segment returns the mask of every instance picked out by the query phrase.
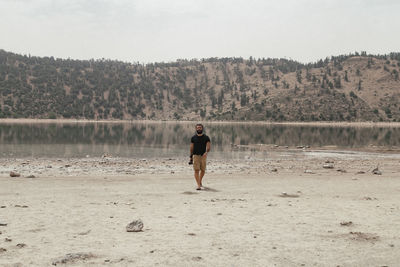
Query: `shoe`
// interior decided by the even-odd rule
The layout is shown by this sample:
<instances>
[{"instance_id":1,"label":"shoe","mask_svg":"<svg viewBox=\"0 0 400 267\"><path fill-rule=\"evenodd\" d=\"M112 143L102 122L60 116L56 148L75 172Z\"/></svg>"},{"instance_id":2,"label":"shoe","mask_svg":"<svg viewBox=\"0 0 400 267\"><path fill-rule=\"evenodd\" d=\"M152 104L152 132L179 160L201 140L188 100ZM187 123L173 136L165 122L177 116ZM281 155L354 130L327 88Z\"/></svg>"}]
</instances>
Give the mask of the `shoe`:
<instances>
[{"instance_id":1,"label":"shoe","mask_svg":"<svg viewBox=\"0 0 400 267\"><path fill-rule=\"evenodd\" d=\"M203 188L200 187L196 188L196 190L203 190L201 189Z\"/></svg>"}]
</instances>

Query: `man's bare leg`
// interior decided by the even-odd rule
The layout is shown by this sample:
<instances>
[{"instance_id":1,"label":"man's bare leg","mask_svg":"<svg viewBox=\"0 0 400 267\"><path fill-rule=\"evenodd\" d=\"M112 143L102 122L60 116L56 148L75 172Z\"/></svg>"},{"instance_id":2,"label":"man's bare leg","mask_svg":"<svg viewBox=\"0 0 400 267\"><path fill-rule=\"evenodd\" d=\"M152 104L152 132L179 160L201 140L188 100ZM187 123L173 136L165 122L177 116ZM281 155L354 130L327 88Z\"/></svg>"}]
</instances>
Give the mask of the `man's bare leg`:
<instances>
[{"instance_id":1,"label":"man's bare leg","mask_svg":"<svg viewBox=\"0 0 400 267\"><path fill-rule=\"evenodd\" d=\"M202 180L205 174L205 171L201 170L200 172L199 179L200 186L202 186Z\"/></svg>"},{"instance_id":2,"label":"man's bare leg","mask_svg":"<svg viewBox=\"0 0 400 267\"><path fill-rule=\"evenodd\" d=\"M196 171L195 169L194 174L197 185L198 190L200 187L201 189L201 181L199 172L201 171ZM204 177L204 174L203 175Z\"/></svg>"}]
</instances>

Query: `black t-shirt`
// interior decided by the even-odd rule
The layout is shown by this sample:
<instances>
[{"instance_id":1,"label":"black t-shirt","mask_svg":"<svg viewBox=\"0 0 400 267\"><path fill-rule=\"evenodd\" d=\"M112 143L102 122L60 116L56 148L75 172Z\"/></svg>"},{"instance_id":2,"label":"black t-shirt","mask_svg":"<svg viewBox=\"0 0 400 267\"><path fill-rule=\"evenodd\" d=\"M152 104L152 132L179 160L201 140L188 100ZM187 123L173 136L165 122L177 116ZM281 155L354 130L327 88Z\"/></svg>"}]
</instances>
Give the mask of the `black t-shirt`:
<instances>
[{"instance_id":1,"label":"black t-shirt","mask_svg":"<svg viewBox=\"0 0 400 267\"><path fill-rule=\"evenodd\" d=\"M210 142L210 138L206 135L204 134L200 136L199 137L196 133L191 139L191 143L195 144L194 145L193 152L194 155L203 155L206 151L206 143L209 142Z\"/></svg>"}]
</instances>

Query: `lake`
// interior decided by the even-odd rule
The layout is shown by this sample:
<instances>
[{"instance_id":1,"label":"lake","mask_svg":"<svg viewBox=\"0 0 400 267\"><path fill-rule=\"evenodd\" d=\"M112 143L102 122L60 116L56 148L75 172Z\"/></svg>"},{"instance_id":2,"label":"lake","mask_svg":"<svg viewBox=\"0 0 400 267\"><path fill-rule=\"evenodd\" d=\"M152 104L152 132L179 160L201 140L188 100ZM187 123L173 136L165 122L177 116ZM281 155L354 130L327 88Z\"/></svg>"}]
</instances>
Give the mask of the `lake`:
<instances>
[{"instance_id":1,"label":"lake","mask_svg":"<svg viewBox=\"0 0 400 267\"><path fill-rule=\"evenodd\" d=\"M72 123L0 123L0 157L9 157L13 158L22 157L98 157L106 153L113 156L142 158L151 157L184 157L189 155L189 145L191 136L193 136L195 123L179 122L136 122L113 123L100 122L90 123L80 122ZM400 150L400 127L353 127L290 125L284 125L252 123L205 123L206 134L210 136L212 143L212 157L225 158L242 158L250 155L262 158L276 150L282 153L295 153L302 150L297 147L306 146L307 150L360 151L369 151L373 148L383 151L391 150L398 154Z\"/></svg>"}]
</instances>

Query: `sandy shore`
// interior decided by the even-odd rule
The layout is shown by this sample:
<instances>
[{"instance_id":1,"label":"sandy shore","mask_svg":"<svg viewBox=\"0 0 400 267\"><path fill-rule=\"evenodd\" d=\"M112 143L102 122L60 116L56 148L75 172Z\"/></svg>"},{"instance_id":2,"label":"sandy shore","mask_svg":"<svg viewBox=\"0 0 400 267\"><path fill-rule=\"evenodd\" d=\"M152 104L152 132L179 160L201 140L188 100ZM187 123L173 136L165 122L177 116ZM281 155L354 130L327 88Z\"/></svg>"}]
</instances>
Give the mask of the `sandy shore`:
<instances>
[{"instance_id":1,"label":"sandy shore","mask_svg":"<svg viewBox=\"0 0 400 267\"><path fill-rule=\"evenodd\" d=\"M394 155L359 157L326 156L310 157L299 155L290 157L274 158L263 161L249 158L244 160L219 160L210 158L204 183L208 190L196 191L191 169L185 159L137 159L115 158L54 159L0 159L0 266L52 266L52 264L74 266L299 266L397 266L400 261L400 159ZM144 224L143 232L125 232L126 224L140 218ZM382 175L376 175L371 172L378 164ZM10 177L10 171L20 172L21 177ZM332 165L330 169L324 168L324 164ZM36 178L25 178L31 174Z\"/></svg>"}]
</instances>

